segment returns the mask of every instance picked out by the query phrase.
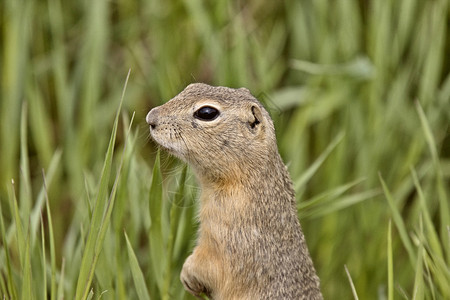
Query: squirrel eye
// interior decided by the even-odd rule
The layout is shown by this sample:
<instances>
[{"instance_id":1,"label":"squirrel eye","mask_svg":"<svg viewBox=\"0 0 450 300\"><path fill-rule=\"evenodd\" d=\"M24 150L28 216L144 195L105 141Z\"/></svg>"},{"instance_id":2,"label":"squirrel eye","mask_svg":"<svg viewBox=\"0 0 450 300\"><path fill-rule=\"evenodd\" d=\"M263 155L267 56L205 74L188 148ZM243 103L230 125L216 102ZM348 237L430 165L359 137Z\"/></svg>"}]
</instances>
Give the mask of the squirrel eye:
<instances>
[{"instance_id":1,"label":"squirrel eye","mask_svg":"<svg viewBox=\"0 0 450 300\"><path fill-rule=\"evenodd\" d=\"M194 117L200 120L209 121L211 121L217 118L219 115L220 114L218 110L212 107L209 106L205 106L198 109L198 110L194 112Z\"/></svg>"}]
</instances>

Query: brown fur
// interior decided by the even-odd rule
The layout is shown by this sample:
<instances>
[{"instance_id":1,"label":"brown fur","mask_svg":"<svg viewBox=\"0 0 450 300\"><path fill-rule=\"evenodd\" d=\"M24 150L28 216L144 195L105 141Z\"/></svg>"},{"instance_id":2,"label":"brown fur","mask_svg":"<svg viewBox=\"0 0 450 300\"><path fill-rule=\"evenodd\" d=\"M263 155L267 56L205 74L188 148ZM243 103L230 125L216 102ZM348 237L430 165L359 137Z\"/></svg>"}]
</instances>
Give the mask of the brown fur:
<instances>
[{"instance_id":1,"label":"brown fur","mask_svg":"<svg viewBox=\"0 0 450 300\"><path fill-rule=\"evenodd\" d=\"M194 170L202 188L199 217L200 224L197 245L184 264L180 279L188 291L195 296L205 294L213 299L322 299L317 276L297 217L296 202L291 180L278 152L273 122L265 109L245 88L237 89L209 86L205 84L191 84L181 93L165 104L150 111L147 117L153 139L171 153L190 164ZM204 121L194 118L194 112L204 105L216 107L221 113L214 121Z\"/></svg>"}]
</instances>

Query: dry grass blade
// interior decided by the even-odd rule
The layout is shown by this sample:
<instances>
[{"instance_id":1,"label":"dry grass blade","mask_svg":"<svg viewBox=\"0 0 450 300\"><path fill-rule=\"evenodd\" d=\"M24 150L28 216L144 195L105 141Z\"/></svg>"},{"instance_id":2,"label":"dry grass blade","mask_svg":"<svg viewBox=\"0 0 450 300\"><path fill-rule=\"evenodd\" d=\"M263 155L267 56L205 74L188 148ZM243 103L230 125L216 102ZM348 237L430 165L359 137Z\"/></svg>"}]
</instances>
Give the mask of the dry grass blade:
<instances>
[{"instance_id":1,"label":"dry grass blade","mask_svg":"<svg viewBox=\"0 0 450 300\"><path fill-rule=\"evenodd\" d=\"M350 284L353 296L355 300L358 300L359 299L357 294L356 289L354 285L353 281L346 265L344 265L344 268L348 279Z\"/></svg>"}]
</instances>

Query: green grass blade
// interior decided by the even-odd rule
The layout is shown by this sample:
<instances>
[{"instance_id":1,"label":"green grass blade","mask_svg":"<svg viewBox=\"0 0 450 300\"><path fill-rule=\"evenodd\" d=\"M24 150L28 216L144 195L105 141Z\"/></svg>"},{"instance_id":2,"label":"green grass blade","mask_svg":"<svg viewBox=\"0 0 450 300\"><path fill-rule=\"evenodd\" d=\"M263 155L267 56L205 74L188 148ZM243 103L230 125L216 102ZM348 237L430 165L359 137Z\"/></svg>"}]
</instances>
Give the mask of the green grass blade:
<instances>
[{"instance_id":1,"label":"green grass blade","mask_svg":"<svg viewBox=\"0 0 450 300\"><path fill-rule=\"evenodd\" d=\"M134 118L134 113L130 122L128 130L125 137L125 141L120 163L117 171L115 181L113 186L102 222L99 234L98 241L95 248L94 259L94 264L96 264L103 247L103 242L105 239L108 228L110 223L116 197L116 194L125 157L127 152L126 150L128 143L128 138L130 133Z\"/></svg>"},{"instance_id":2,"label":"green grass blade","mask_svg":"<svg viewBox=\"0 0 450 300\"><path fill-rule=\"evenodd\" d=\"M424 299L424 295L423 264L424 248L422 243L420 241L420 243L417 256L417 260L415 270L415 277L414 284L412 300L420 300Z\"/></svg>"},{"instance_id":3,"label":"green grass blade","mask_svg":"<svg viewBox=\"0 0 450 300\"><path fill-rule=\"evenodd\" d=\"M164 275L164 283L162 291L162 299L168 300L171 298L170 293L171 280L173 277L173 261L172 263L175 242L176 238L180 215L181 209L178 205L181 203L185 193L185 184L187 173L187 165L184 165L179 181L179 185L172 203L170 211L170 231L167 243L167 248L166 252L167 258L165 270Z\"/></svg>"},{"instance_id":4,"label":"green grass blade","mask_svg":"<svg viewBox=\"0 0 450 300\"><path fill-rule=\"evenodd\" d=\"M393 258L392 239L391 220L389 220L388 227L387 247L388 261L387 259L388 280L388 300L394 300L394 273Z\"/></svg>"},{"instance_id":5,"label":"green grass blade","mask_svg":"<svg viewBox=\"0 0 450 300\"><path fill-rule=\"evenodd\" d=\"M50 250L51 273L51 290L50 292L51 300L55 300L57 295L56 282L56 258L55 243L55 239L53 229L53 223L48 195L48 191L45 173L43 170L43 184L45 196L46 204L46 208L48 223L49 236Z\"/></svg>"},{"instance_id":6,"label":"green grass blade","mask_svg":"<svg viewBox=\"0 0 450 300\"><path fill-rule=\"evenodd\" d=\"M17 242L19 251L20 259L20 264L23 269L24 267L24 259L26 243L26 239L23 230L22 222L20 216L19 208L18 207L15 189L15 184L13 179L12 181L9 198L10 200L11 213L14 219L14 223L15 225Z\"/></svg>"},{"instance_id":7,"label":"green grass blade","mask_svg":"<svg viewBox=\"0 0 450 300\"><path fill-rule=\"evenodd\" d=\"M428 242L434 254L438 256L443 258L443 254L440 241L436 231L435 232L435 227L431 218L429 210L426 201L424 192L419 182L418 176L414 169L411 168L411 172L418 196L420 207L421 214L423 217L427 234Z\"/></svg>"},{"instance_id":8,"label":"green grass blade","mask_svg":"<svg viewBox=\"0 0 450 300\"><path fill-rule=\"evenodd\" d=\"M325 150L314 162L303 174L303 175L294 182L294 188L296 192L298 192L302 189L303 189L306 184L317 171L319 168L330 154L342 140L344 138L345 134L342 132L335 137Z\"/></svg>"},{"instance_id":9,"label":"green grass blade","mask_svg":"<svg viewBox=\"0 0 450 300\"><path fill-rule=\"evenodd\" d=\"M92 300L94 296L94 293L92 289L91 289L88 294L86 298L86 300Z\"/></svg>"},{"instance_id":10,"label":"green grass blade","mask_svg":"<svg viewBox=\"0 0 450 300\"><path fill-rule=\"evenodd\" d=\"M156 283L160 292L162 291L163 283L162 276L155 274L163 274L164 257L166 259L165 250L165 240L162 233L163 197L162 176L160 166L160 155L158 151L155 161L152 174L152 180L149 195L149 201L150 217L151 223L149 233L150 253L152 272L155 276ZM156 294L156 290L151 293L154 297Z\"/></svg>"},{"instance_id":11,"label":"green grass blade","mask_svg":"<svg viewBox=\"0 0 450 300\"><path fill-rule=\"evenodd\" d=\"M416 256L414 253L413 247L407 233L405 225L400 213L398 209L395 204L395 202L380 173L379 175L379 179L381 183L388 203L391 210L392 216L395 224L399 233L404 246L406 249L409 256L411 262L414 266L416 261Z\"/></svg>"},{"instance_id":12,"label":"green grass blade","mask_svg":"<svg viewBox=\"0 0 450 300\"><path fill-rule=\"evenodd\" d=\"M450 282L450 269L448 263L444 259L437 256L431 253L431 257L428 259L426 255L425 260L429 259L426 263L433 275L429 278L434 281L435 285L437 285L442 295L450 295L450 287L447 282Z\"/></svg>"},{"instance_id":13,"label":"green grass blade","mask_svg":"<svg viewBox=\"0 0 450 300\"><path fill-rule=\"evenodd\" d=\"M350 284L353 296L355 300L357 300L359 299L352 279L349 271L346 265L344 265L344 268L348 279Z\"/></svg>"},{"instance_id":14,"label":"green grass blade","mask_svg":"<svg viewBox=\"0 0 450 300\"><path fill-rule=\"evenodd\" d=\"M57 299L59 300L63 300L64 298L64 293L65 275L65 259L63 259L61 269L59 281L57 292Z\"/></svg>"},{"instance_id":15,"label":"green grass blade","mask_svg":"<svg viewBox=\"0 0 450 300\"><path fill-rule=\"evenodd\" d=\"M434 163L439 166L439 155L436 148L436 142L435 140L428 121L424 111L423 110L423 109L418 101L416 101L416 109L419 115L421 123L430 153Z\"/></svg>"},{"instance_id":16,"label":"green grass blade","mask_svg":"<svg viewBox=\"0 0 450 300\"><path fill-rule=\"evenodd\" d=\"M29 59L30 38L32 31L32 24L35 17L33 13L35 6L33 1L28 2L2 1L2 28L8 28L8 30L3 30L2 39L1 81L0 94L1 99L0 104L0 163L2 166L2 171L0 175L0 180L2 184L19 173L15 164L18 145L19 145L20 109L23 97L25 75Z\"/></svg>"},{"instance_id":17,"label":"green grass blade","mask_svg":"<svg viewBox=\"0 0 450 300\"><path fill-rule=\"evenodd\" d=\"M312 63L308 61L296 60L291 60L291 67L298 70L314 75L345 75L356 78L359 80L362 79L371 78L373 75L373 66L370 61L365 57L358 57L353 60L343 64L332 65L328 65Z\"/></svg>"},{"instance_id":18,"label":"green grass blade","mask_svg":"<svg viewBox=\"0 0 450 300\"><path fill-rule=\"evenodd\" d=\"M196 210L196 200L198 197L198 191L197 186L192 183L193 182L188 181L185 185L185 193L182 199L178 200L180 204L182 210L181 215L179 219L179 223L174 248L174 257L179 259L184 260L190 252L193 247L194 241L193 237L194 237L196 232L198 223L197 223L195 218ZM192 179L193 175L189 171L189 167L186 181Z\"/></svg>"},{"instance_id":19,"label":"green grass blade","mask_svg":"<svg viewBox=\"0 0 450 300\"><path fill-rule=\"evenodd\" d=\"M42 262L41 260L42 266L42 274L41 274L43 282L43 298L41 299L48 299L47 284L47 274L46 270L47 266L46 253L45 240L46 242L45 236L45 232L43 223L42 218L42 214L41 217L41 222L40 222L42 251Z\"/></svg>"},{"instance_id":20,"label":"green grass blade","mask_svg":"<svg viewBox=\"0 0 450 300\"><path fill-rule=\"evenodd\" d=\"M116 115L102 171L99 188L93 212L92 218L85 248L82 259L76 291L75 299L79 300L84 299L87 297L90 290L90 285L94 274L96 259L99 253L97 249L101 248L103 240L99 239L102 228L104 210L106 205L108 187L110 176L118 123L119 118L124 96L130 73L128 72L119 106Z\"/></svg>"},{"instance_id":21,"label":"green grass blade","mask_svg":"<svg viewBox=\"0 0 450 300\"><path fill-rule=\"evenodd\" d=\"M429 256L428 256L426 251L424 251L424 265L426 273L426 277L429 288L429 289L431 292L431 299L435 300L436 298L436 294L435 290L436 290L435 286L433 282L432 276L428 262L429 260Z\"/></svg>"},{"instance_id":22,"label":"green grass blade","mask_svg":"<svg viewBox=\"0 0 450 300\"><path fill-rule=\"evenodd\" d=\"M33 209L31 212L30 221L31 243L32 247L34 246L34 242L36 238L36 234L39 227L39 222L42 216L41 214L43 209L43 205L46 203L45 200L46 190L44 186L42 186ZM62 152L61 150L56 150L51 160L47 170L46 175L47 184L51 184L56 174L57 168L59 165L61 160Z\"/></svg>"},{"instance_id":23,"label":"green grass blade","mask_svg":"<svg viewBox=\"0 0 450 300\"><path fill-rule=\"evenodd\" d=\"M22 180L19 186L20 211L24 222L23 227L25 231L28 231L29 223L28 225L32 202L32 197L29 160L28 147L28 134L27 127L28 129L27 114L27 103L25 102L22 106L20 130L20 149L21 153L20 158L20 162L21 178Z\"/></svg>"},{"instance_id":24,"label":"green grass blade","mask_svg":"<svg viewBox=\"0 0 450 300\"><path fill-rule=\"evenodd\" d=\"M91 283L95 268L95 251L97 242L101 242L98 240L107 194L107 187L108 187L113 154L117 127L117 117L116 119L108 148L102 173L98 192L93 212L93 216L91 222L86 244L84 250L76 292L76 299L80 300L86 298L90 290L90 283Z\"/></svg>"},{"instance_id":25,"label":"green grass blade","mask_svg":"<svg viewBox=\"0 0 450 300\"><path fill-rule=\"evenodd\" d=\"M0 294L4 295L8 295L8 289L6 285L5 279L4 277L0 277Z\"/></svg>"},{"instance_id":26,"label":"green grass blade","mask_svg":"<svg viewBox=\"0 0 450 300\"><path fill-rule=\"evenodd\" d=\"M416 106L427 143L433 162L434 167L436 174L437 195L438 195L440 210L439 208L440 216L440 233L443 238L443 245L446 253L447 261L450 261L450 240L447 234L447 227L450 223L450 218L449 197L446 190L440 162L436 144L430 125L422 108L419 102L417 100Z\"/></svg>"},{"instance_id":27,"label":"green grass blade","mask_svg":"<svg viewBox=\"0 0 450 300\"><path fill-rule=\"evenodd\" d=\"M32 290L32 273L31 275L32 269L31 265L30 242L29 237L27 237L26 242L26 246L24 256L25 254L22 270L22 283L21 292L22 296L21 299L24 300L30 300L34 299L34 294Z\"/></svg>"},{"instance_id":28,"label":"green grass blade","mask_svg":"<svg viewBox=\"0 0 450 300\"><path fill-rule=\"evenodd\" d=\"M43 93L39 88L38 84L36 81L28 85L30 86L26 92L27 103L29 106L29 115L28 113L30 134L34 147L33 152L36 152L40 165L47 165L50 163L55 147L53 138L54 134L52 126L52 117L50 111L46 109L45 103L49 99L44 99Z\"/></svg>"},{"instance_id":29,"label":"green grass blade","mask_svg":"<svg viewBox=\"0 0 450 300\"><path fill-rule=\"evenodd\" d=\"M9 295L10 295L12 299L18 299L17 292L13 277L11 265L11 261L8 244L7 242L2 210L1 201L0 202L0 231L2 239L2 243L4 248L6 261L6 278Z\"/></svg>"},{"instance_id":30,"label":"green grass blade","mask_svg":"<svg viewBox=\"0 0 450 300\"><path fill-rule=\"evenodd\" d=\"M322 203L332 202L350 189L354 187L366 179L363 178L359 179L353 181L324 192L316 196L311 199L305 200L298 203L298 209L300 212L307 209L311 208Z\"/></svg>"},{"instance_id":31,"label":"green grass blade","mask_svg":"<svg viewBox=\"0 0 450 300\"><path fill-rule=\"evenodd\" d=\"M141 269L140 269L138 261L127 235L125 231L124 233L126 240L127 245L130 268L138 297L141 300L150 300L150 298L146 285L145 281L144 276Z\"/></svg>"},{"instance_id":32,"label":"green grass blade","mask_svg":"<svg viewBox=\"0 0 450 300\"><path fill-rule=\"evenodd\" d=\"M123 247L122 248L123 243L116 231L116 245L117 249L121 249L120 250L116 252L115 262L116 266L116 268L118 271L115 275L115 283L116 299L127 299L128 286L128 282L125 282L125 270L123 270L123 267L125 259L123 259L122 251ZM119 209L116 204L116 211ZM126 264L127 268L129 265L127 262Z\"/></svg>"},{"instance_id":33,"label":"green grass blade","mask_svg":"<svg viewBox=\"0 0 450 300\"><path fill-rule=\"evenodd\" d=\"M92 207L91 202L92 204L90 197L90 192L87 178L85 176L84 184L85 182L86 197L84 198L85 200L85 204L88 210L88 214L89 220L92 220Z\"/></svg>"},{"instance_id":34,"label":"green grass blade","mask_svg":"<svg viewBox=\"0 0 450 300\"><path fill-rule=\"evenodd\" d=\"M302 218L314 218L321 217L326 215L349 207L359 203L373 198L381 194L378 189L372 189L374 190L369 190L358 193L353 194L337 199L334 201L328 201L323 203L319 206L310 209L306 211L300 211L299 214Z\"/></svg>"}]
</instances>

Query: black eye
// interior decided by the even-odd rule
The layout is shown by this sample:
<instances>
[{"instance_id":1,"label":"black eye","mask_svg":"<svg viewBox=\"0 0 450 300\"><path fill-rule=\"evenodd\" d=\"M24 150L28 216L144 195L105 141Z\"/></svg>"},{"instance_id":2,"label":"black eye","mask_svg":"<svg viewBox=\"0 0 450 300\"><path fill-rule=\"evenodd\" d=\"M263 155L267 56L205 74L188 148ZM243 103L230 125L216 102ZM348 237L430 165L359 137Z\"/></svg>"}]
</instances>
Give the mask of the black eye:
<instances>
[{"instance_id":1,"label":"black eye","mask_svg":"<svg viewBox=\"0 0 450 300\"><path fill-rule=\"evenodd\" d=\"M220 112L216 109L212 107L208 106L204 106L194 112L194 117L200 120L209 121L211 121L215 119L219 116Z\"/></svg>"}]
</instances>

